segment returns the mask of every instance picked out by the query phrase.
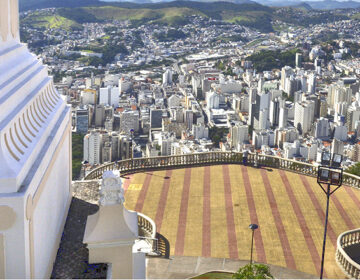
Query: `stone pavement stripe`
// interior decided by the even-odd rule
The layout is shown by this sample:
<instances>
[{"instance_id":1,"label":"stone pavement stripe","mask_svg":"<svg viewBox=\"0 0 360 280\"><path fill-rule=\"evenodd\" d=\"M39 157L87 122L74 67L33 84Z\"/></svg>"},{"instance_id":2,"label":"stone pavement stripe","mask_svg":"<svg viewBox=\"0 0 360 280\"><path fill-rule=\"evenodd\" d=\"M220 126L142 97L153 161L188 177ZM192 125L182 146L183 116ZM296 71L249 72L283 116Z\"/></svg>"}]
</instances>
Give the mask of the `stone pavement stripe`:
<instances>
[{"instance_id":1,"label":"stone pavement stripe","mask_svg":"<svg viewBox=\"0 0 360 280\"><path fill-rule=\"evenodd\" d=\"M237 259L239 258L238 253L237 241L236 234L234 216L234 214L232 196L230 178L228 165L223 165L222 168L223 172L224 188L225 201L226 215L227 222L228 242L229 256L233 259Z\"/></svg>"},{"instance_id":2,"label":"stone pavement stripe","mask_svg":"<svg viewBox=\"0 0 360 280\"><path fill-rule=\"evenodd\" d=\"M169 190L172 172L172 170L167 170L165 176L166 177L163 184L162 190L159 201L158 208L156 213L155 222L157 228L157 232L160 232L164 215L164 211L165 211L168 194Z\"/></svg>"},{"instance_id":3,"label":"stone pavement stripe","mask_svg":"<svg viewBox=\"0 0 360 280\"><path fill-rule=\"evenodd\" d=\"M210 166L206 166L204 169L204 176L203 197L203 215L202 236L202 256L205 257L210 257L211 255L211 221L210 198L211 194L210 177Z\"/></svg>"},{"instance_id":4,"label":"stone pavement stripe","mask_svg":"<svg viewBox=\"0 0 360 280\"><path fill-rule=\"evenodd\" d=\"M325 209L326 205L321 205L315 195L311 188L311 187L308 181L304 175L299 175L302 182L311 200L321 222L325 223L325 214L323 208ZM328 230L327 232L330 239L334 247L336 248L337 244L337 236L330 221L328 221Z\"/></svg>"},{"instance_id":5,"label":"stone pavement stripe","mask_svg":"<svg viewBox=\"0 0 360 280\"><path fill-rule=\"evenodd\" d=\"M135 211L137 212L141 212L143 208L144 203L148 189L149 189L150 182L152 177L152 171L151 173L147 173L141 190L135 207Z\"/></svg>"},{"instance_id":6,"label":"stone pavement stripe","mask_svg":"<svg viewBox=\"0 0 360 280\"><path fill-rule=\"evenodd\" d=\"M131 175L127 175L123 185L124 193L125 194L131 183L131 181L134 175L132 173Z\"/></svg>"},{"instance_id":7,"label":"stone pavement stripe","mask_svg":"<svg viewBox=\"0 0 360 280\"><path fill-rule=\"evenodd\" d=\"M355 227L353 223L345 210L341 204L341 203L337 197L335 192L331 197L331 199L335 205L339 212L341 216L344 220L346 224L349 229L355 229Z\"/></svg>"},{"instance_id":8,"label":"stone pavement stripe","mask_svg":"<svg viewBox=\"0 0 360 280\"><path fill-rule=\"evenodd\" d=\"M173 169L170 184L167 200L165 208L163 220L160 233L167 238L170 244L170 255L174 255L176 241L179 221L179 217L181 201L183 190L185 174L186 169Z\"/></svg>"},{"instance_id":9,"label":"stone pavement stripe","mask_svg":"<svg viewBox=\"0 0 360 280\"><path fill-rule=\"evenodd\" d=\"M355 194L352 188L353 187L350 187L346 186L345 189L346 191L353 201L357 206L360 210L360 201L359 199Z\"/></svg>"},{"instance_id":10,"label":"stone pavement stripe","mask_svg":"<svg viewBox=\"0 0 360 280\"><path fill-rule=\"evenodd\" d=\"M241 170L243 175L243 179L246 193L248 206L251 220L250 223L253 223L258 224L258 219L254 200L250 181L247 169L247 167L243 166L241 166ZM264 244L262 238L261 229L259 228L255 233L254 235L255 245L257 256L257 261L259 262L266 263L266 256L264 248Z\"/></svg>"},{"instance_id":11,"label":"stone pavement stripe","mask_svg":"<svg viewBox=\"0 0 360 280\"><path fill-rule=\"evenodd\" d=\"M177 255L183 255L184 251L184 246L186 227L187 212L188 208L189 193L191 178L191 168L186 168L184 180L184 183L180 208L178 227L175 246L175 250L174 254Z\"/></svg>"},{"instance_id":12,"label":"stone pavement stripe","mask_svg":"<svg viewBox=\"0 0 360 280\"><path fill-rule=\"evenodd\" d=\"M272 212L275 222L275 223L281 243L283 252L285 259L287 267L296 270L296 266L294 257L292 253L289 241L278 209L277 203L267 174L267 170L261 169L261 174L267 194L267 195Z\"/></svg>"},{"instance_id":13,"label":"stone pavement stripe","mask_svg":"<svg viewBox=\"0 0 360 280\"><path fill-rule=\"evenodd\" d=\"M315 244L308 227L306 223L305 218L297 201L290 184L286 174L283 170L278 170L289 198L293 207L293 209L296 214L297 219L304 236L306 242L315 267L318 273L320 273L320 257L316 248ZM325 278L326 277L326 273L324 273Z\"/></svg>"}]
</instances>

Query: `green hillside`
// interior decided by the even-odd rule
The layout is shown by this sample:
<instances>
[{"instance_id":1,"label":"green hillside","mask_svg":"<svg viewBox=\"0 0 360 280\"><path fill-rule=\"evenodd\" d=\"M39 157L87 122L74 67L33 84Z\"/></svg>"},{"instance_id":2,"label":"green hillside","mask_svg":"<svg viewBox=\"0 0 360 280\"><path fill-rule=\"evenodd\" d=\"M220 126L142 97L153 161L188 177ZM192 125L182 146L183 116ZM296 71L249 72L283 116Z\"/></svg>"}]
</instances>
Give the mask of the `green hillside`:
<instances>
[{"instance_id":1,"label":"green hillside","mask_svg":"<svg viewBox=\"0 0 360 280\"><path fill-rule=\"evenodd\" d=\"M177 24L181 24L181 21L184 21L186 17L193 15L198 15L207 16L199 11L194 10L184 7L178 7L158 9L140 8L142 9L132 9L117 7L107 6L102 7L87 7L75 9L63 9L59 10L59 14L65 17L73 20L77 22L83 22L83 20L79 19L79 15L87 14L92 21L121 20L129 20L135 23L145 23L149 22L158 23L168 24L172 25Z\"/></svg>"},{"instance_id":2,"label":"green hillside","mask_svg":"<svg viewBox=\"0 0 360 280\"><path fill-rule=\"evenodd\" d=\"M60 8L54 13L44 11L40 12L30 13L30 16L25 17L24 22L34 27L47 27L68 29L77 27L81 24L87 22L102 22L112 20L129 20L134 24L156 23L176 26L188 23L188 17L194 15L199 15L229 22L234 23L242 24L246 26L253 27L265 32L272 31L271 21L273 9L257 4L236 4L228 2L222 2L208 3L188 1L175 1L175 2L148 4L136 4L127 2L107 4L106 6L77 7L71 8Z\"/></svg>"},{"instance_id":3,"label":"green hillside","mask_svg":"<svg viewBox=\"0 0 360 280\"><path fill-rule=\"evenodd\" d=\"M67 30L81 27L78 23L72 20L65 17L60 16L60 15L42 11L38 11L40 12L35 12L28 15L21 19L22 22L34 28L43 28L62 29Z\"/></svg>"},{"instance_id":4,"label":"green hillside","mask_svg":"<svg viewBox=\"0 0 360 280\"><path fill-rule=\"evenodd\" d=\"M62 8L56 9L55 13L49 12L44 15L44 11L31 14L23 21L35 27L47 27L67 29L72 28L76 28L81 24L87 22L101 22L115 20L129 20L135 25L154 23L164 24L174 26L183 25L188 23L188 17L194 15L199 15L210 18L239 24L257 29L263 32L269 32L273 31L272 21L276 20L301 26L307 26L311 24L317 24L329 22L336 20L344 20L350 18L344 13L331 13L324 11L320 13L313 13L306 10L308 9L290 8L272 8L253 2L247 2L238 4L230 2L210 2L178 1L159 3L136 4L129 2L118 2L106 3L95 0L21 0L23 9L33 3L32 7L46 7L50 6ZM354 18L360 17L356 14Z\"/></svg>"}]
</instances>

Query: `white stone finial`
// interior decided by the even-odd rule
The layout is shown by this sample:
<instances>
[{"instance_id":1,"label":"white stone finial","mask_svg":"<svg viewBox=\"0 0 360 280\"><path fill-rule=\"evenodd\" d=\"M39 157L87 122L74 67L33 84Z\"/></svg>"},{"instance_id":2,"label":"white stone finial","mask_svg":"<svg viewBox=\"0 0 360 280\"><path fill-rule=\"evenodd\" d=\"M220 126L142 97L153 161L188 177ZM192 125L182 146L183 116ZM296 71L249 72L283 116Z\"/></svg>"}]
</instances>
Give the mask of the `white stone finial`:
<instances>
[{"instance_id":1,"label":"white stone finial","mask_svg":"<svg viewBox=\"0 0 360 280\"><path fill-rule=\"evenodd\" d=\"M122 187L122 183L120 177L116 175L113 171L105 171L103 174L102 183L100 191L100 205L104 206L109 205L119 204L123 204L125 200L124 197L124 191Z\"/></svg>"},{"instance_id":2,"label":"white stone finial","mask_svg":"<svg viewBox=\"0 0 360 280\"><path fill-rule=\"evenodd\" d=\"M5 42L11 40L19 40L19 15L18 0L0 0L0 42Z\"/></svg>"},{"instance_id":3,"label":"white stone finial","mask_svg":"<svg viewBox=\"0 0 360 280\"><path fill-rule=\"evenodd\" d=\"M8 37L9 29L9 0L0 0L0 34L3 42L7 41Z\"/></svg>"},{"instance_id":4,"label":"white stone finial","mask_svg":"<svg viewBox=\"0 0 360 280\"><path fill-rule=\"evenodd\" d=\"M19 11L18 0L10 0L10 14L11 32L12 36L14 39L18 39L19 37Z\"/></svg>"}]
</instances>

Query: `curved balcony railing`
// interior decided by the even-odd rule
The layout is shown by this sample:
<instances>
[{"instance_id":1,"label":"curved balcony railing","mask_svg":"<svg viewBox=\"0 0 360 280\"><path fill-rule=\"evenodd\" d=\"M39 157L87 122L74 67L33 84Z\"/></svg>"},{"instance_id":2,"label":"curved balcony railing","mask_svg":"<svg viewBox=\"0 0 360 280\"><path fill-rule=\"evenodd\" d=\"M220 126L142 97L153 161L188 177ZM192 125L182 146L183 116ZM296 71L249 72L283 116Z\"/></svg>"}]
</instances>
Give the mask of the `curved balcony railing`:
<instances>
[{"instance_id":1,"label":"curved balcony railing","mask_svg":"<svg viewBox=\"0 0 360 280\"><path fill-rule=\"evenodd\" d=\"M123 160L106 164L94 169L90 173L85 176L84 180L100 179L104 171L111 170L119 170L122 175L125 175L140 172L147 170L156 170L171 169L192 166L203 166L217 164L242 164L242 160L243 154L238 152L208 152L206 153L191 154L185 155L166 156L147 158L139 158ZM249 165L258 165L280 169L281 169L315 177L317 176L317 167L311 164L282 158L273 156L249 153L247 163ZM343 173L343 183L353 187L360 188L360 177L347 173Z\"/></svg>"},{"instance_id":2,"label":"curved balcony railing","mask_svg":"<svg viewBox=\"0 0 360 280\"><path fill-rule=\"evenodd\" d=\"M336 262L343 271L347 277L351 278L360 279L360 264L353 259L356 258L359 262L360 254L360 229L356 229L342 233L338 238L337 241Z\"/></svg>"},{"instance_id":3,"label":"curved balcony railing","mask_svg":"<svg viewBox=\"0 0 360 280\"><path fill-rule=\"evenodd\" d=\"M156 226L153 220L141 213L138 212L138 235L141 237L150 238L155 239L156 235Z\"/></svg>"},{"instance_id":4,"label":"curved balcony railing","mask_svg":"<svg viewBox=\"0 0 360 280\"><path fill-rule=\"evenodd\" d=\"M151 251L147 254L151 256L156 256L168 258L169 257L170 249L168 242L163 236L157 233L156 229L156 225L154 221L147 216L143 214L138 212L138 231L139 239L144 240L151 246Z\"/></svg>"}]
</instances>

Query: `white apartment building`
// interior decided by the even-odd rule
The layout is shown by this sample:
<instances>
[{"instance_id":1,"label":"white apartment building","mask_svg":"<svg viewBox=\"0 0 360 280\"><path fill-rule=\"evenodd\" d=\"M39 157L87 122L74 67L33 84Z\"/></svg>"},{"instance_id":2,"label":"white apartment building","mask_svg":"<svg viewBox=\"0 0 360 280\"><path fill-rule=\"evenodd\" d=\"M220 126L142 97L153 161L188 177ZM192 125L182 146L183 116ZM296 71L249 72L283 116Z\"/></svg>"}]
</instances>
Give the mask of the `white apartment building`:
<instances>
[{"instance_id":1,"label":"white apartment building","mask_svg":"<svg viewBox=\"0 0 360 280\"><path fill-rule=\"evenodd\" d=\"M104 105L109 105L116 108L117 107L119 106L119 93L120 95L119 88L117 87L109 87L111 86L104 88L100 88L99 97L99 104Z\"/></svg>"},{"instance_id":2,"label":"white apartment building","mask_svg":"<svg viewBox=\"0 0 360 280\"><path fill-rule=\"evenodd\" d=\"M314 101L304 101L302 102L296 102L295 104L294 121L294 125L298 130L300 129L302 134L309 132L311 128L312 123L314 119L314 112L315 106Z\"/></svg>"},{"instance_id":3,"label":"white apartment building","mask_svg":"<svg viewBox=\"0 0 360 280\"><path fill-rule=\"evenodd\" d=\"M239 150L239 146L249 141L249 125L237 124L231 127L230 128L230 135L231 139L230 139L232 147L233 147L237 150Z\"/></svg>"},{"instance_id":4,"label":"white apartment building","mask_svg":"<svg viewBox=\"0 0 360 280\"><path fill-rule=\"evenodd\" d=\"M99 131L95 130L94 130L89 133L89 134L85 135L84 140L84 145L83 152L84 150L83 157L84 161L86 161L90 164L93 165L102 163L101 162L102 141L102 136Z\"/></svg>"},{"instance_id":5,"label":"white apartment building","mask_svg":"<svg viewBox=\"0 0 360 280\"><path fill-rule=\"evenodd\" d=\"M209 129L203 124L194 124L192 127L192 133L194 137L194 139L199 139L208 138L209 136Z\"/></svg>"}]
</instances>

